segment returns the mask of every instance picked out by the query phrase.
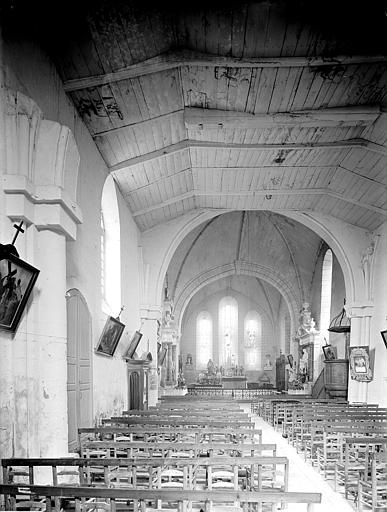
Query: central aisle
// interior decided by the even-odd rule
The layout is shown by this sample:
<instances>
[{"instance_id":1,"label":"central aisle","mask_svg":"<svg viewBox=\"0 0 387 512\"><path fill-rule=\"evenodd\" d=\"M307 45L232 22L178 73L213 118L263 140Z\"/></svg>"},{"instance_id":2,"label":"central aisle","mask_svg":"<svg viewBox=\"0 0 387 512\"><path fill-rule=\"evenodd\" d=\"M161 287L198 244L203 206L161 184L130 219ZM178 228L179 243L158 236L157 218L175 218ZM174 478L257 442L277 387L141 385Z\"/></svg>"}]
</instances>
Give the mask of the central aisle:
<instances>
[{"instance_id":1,"label":"central aisle","mask_svg":"<svg viewBox=\"0 0 387 512\"><path fill-rule=\"evenodd\" d=\"M300 492L318 492L322 494L322 503L315 505L314 512L352 512L357 508L353 505L331 487L329 483L318 473L317 469L312 467L310 462L306 462L286 440L267 423L261 418L255 414L251 414L250 404L241 404L241 408L250 415L255 424L256 428L262 430L262 443L275 443L277 446L277 456L286 456L289 460L289 491ZM300 510L300 506L296 504L289 504L288 511L295 511Z\"/></svg>"}]
</instances>

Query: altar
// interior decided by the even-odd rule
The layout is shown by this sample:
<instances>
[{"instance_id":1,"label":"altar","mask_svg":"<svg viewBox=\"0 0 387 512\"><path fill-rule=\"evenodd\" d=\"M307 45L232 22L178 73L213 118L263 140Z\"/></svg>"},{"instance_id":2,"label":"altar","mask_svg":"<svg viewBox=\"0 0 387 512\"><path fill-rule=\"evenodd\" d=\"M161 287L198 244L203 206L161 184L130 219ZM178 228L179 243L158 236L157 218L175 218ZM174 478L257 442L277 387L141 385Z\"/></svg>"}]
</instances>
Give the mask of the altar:
<instances>
[{"instance_id":1,"label":"altar","mask_svg":"<svg viewBox=\"0 0 387 512\"><path fill-rule=\"evenodd\" d=\"M221 378L221 382L224 389L246 389L247 387L247 377L243 375L239 375L237 376L224 376Z\"/></svg>"}]
</instances>

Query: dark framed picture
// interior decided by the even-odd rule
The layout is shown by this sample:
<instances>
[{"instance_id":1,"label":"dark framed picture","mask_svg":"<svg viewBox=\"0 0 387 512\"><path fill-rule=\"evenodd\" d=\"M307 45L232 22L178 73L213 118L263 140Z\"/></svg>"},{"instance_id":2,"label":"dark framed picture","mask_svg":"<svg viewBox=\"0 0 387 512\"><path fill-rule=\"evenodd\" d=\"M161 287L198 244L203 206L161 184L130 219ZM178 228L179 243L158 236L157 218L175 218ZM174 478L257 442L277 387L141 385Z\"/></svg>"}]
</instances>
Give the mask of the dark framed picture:
<instances>
[{"instance_id":1,"label":"dark framed picture","mask_svg":"<svg viewBox=\"0 0 387 512\"><path fill-rule=\"evenodd\" d=\"M387 330L383 331L381 331L381 335L383 339L386 349L387 347Z\"/></svg>"},{"instance_id":2,"label":"dark framed picture","mask_svg":"<svg viewBox=\"0 0 387 512\"><path fill-rule=\"evenodd\" d=\"M349 358L350 371L352 380L356 380L362 382L371 382L373 377L372 370L370 366L369 347L367 346L353 346L348 348Z\"/></svg>"},{"instance_id":3,"label":"dark framed picture","mask_svg":"<svg viewBox=\"0 0 387 512\"><path fill-rule=\"evenodd\" d=\"M126 352L123 356L125 359L129 359L133 358L134 355L138 345L143 335L140 331L135 331L134 335L133 335L128 348Z\"/></svg>"},{"instance_id":4,"label":"dark framed picture","mask_svg":"<svg viewBox=\"0 0 387 512\"><path fill-rule=\"evenodd\" d=\"M14 332L16 329L38 276L40 271L34 267L13 255L10 254L0 261L0 328L6 330Z\"/></svg>"},{"instance_id":5,"label":"dark framed picture","mask_svg":"<svg viewBox=\"0 0 387 512\"><path fill-rule=\"evenodd\" d=\"M110 316L107 319L96 349L95 350L96 353L101 354L108 356L113 356L123 331L126 326L118 320Z\"/></svg>"},{"instance_id":6,"label":"dark framed picture","mask_svg":"<svg viewBox=\"0 0 387 512\"><path fill-rule=\"evenodd\" d=\"M293 368L293 365L294 359L292 354L288 354L290 355L287 355L287 361L291 368Z\"/></svg>"},{"instance_id":7,"label":"dark framed picture","mask_svg":"<svg viewBox=\"0 0 387 512\"><path fill-rule=\"evenodd\" d=\"M158 355L158 366L162 366L164 363L166 356L167 352L167 348L165 347L163 347L160 351Z\"/></svg>"},{"instance_id":8,"label":"dark framed picture","mask_svg":"<svg viewBox=\"0 0 387 512\"><path fill-rule=\"evenodd\" d=\"M325 360L333 360L337 359L336 352L336 348L331 345L326 345L322 347L322 349L324 354Z\"/></svg>"}]
</instances>

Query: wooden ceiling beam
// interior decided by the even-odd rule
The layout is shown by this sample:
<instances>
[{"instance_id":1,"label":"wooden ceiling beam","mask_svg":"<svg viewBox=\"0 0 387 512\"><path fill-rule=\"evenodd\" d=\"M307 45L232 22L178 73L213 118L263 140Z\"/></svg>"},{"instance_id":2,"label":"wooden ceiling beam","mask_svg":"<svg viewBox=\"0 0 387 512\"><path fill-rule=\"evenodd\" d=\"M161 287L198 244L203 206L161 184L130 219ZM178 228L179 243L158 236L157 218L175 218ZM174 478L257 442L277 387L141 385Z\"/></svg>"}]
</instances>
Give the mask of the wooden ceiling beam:
<instances>
[{"instance_id":1,"label":"wooden ceiling beam","mask_svg":"<svg viewBox=\"0 0 387 512\"><path fill-rule=\"evenodd\" d=\"M310 189L271 189L247 191L227 191L193 190L140 210L132 212L133 217L138 217L152 212L187 199L205 197L248 197L269 196L283 195L292 196L302 195L303 196L325 196L332 197L341 201L347 202L356 206L364 208L387 217L387 210L382 208L378 207L353 199L346 197L341 194L327 188L314 188ZM272 198L268 197L268 201Z\"/></svg>"},{"instance_id":2,"label":"wooden ceiling beam","mask_svg":"<svg viewBox=\"0 0 387 512\"><path fill-rule=\"evenodd\" d=\"M215 109L187 108L166 113L162 115L94 133L92 137L96 139L125 131L138 128L147 129L152 128L154 122L164 121L173 122L180 121L180 115L188 129L273 129L281 127L295 127L308 128L312 127L367 126L375 122L381 113L379 106L355 106L351 107L282 112L267 114L251 114L243 112L224 111Z\"/></svg>"},{"instance_id":3,"label":"wooden ceiling beam","mask_svg":"<svg viewBox=\"0 0 387 512\"><path fill-rule=\"evenodd\" d=\"M312 67L367 64L387 62L387 56L382 55L354 56L345 55L330 57L276 57L238 58L221 56L182 49L183 50L170 51L157 56L110 73L69 80L64 82L64 88L66 92L70 92L104 85L122 80L130 79L183 66L225 67L232 68L276 68L299 67Z\"/></svg>"},{"instance_id":4,"label":"wooden ceiling beam","mask_svg":"<svg viewBox=\"0 0 387 512\"><path fill-rule=\"evenodd\" d=\"M262 129L297 126L303 128L317 127L364 126L370 125L376 121L381 112L379 106L354 106L352 107L332 108L273 113L267 114L252 114L241 112L223 111L215 109L189 108L185 108L184 113L184 120L187 128L192 129L206 130L233 129Z\"/></svg>"},{"instance_id":5,"label":"wooden ceiling beam","mask_svg":"<svg viewBox=\"0 0 387 512\"><path fill-rule=\"evenodd\" d=\"M177 153L187 149L233 149L247 151L266 151L281 150L285 151L304 150L319 150L323 149L328 150L361 148L368 148L369 142L364 139L359 138L331 142L319 143L296 143L274 144L255 144L229 143L206 141L191 140L187 139L175 144L170 145L158 150L153 151L130 159L125 160L109 167L109 172L117 171L152 161L156 159ZM374 150L374 143L371 143L370 150Z\"/></svg>"},{"instance_id":6,"label":"wooden ceiling beam","mask_svg":"<svg viewBox=\"0 0 387 512\"><path fill-rule=\"evenodd\" d=\"M175 111L160 115L152 118L139 121L121 126L98 132L93 133L92 136L95 140L97 138L114 134L130 129L138 128L145 129L150 129L154 126L154 122L163 121L173 121L175 122L180 120L175 118L184 113L184 109L180 109Z\"/></svg>"}]
</instances>

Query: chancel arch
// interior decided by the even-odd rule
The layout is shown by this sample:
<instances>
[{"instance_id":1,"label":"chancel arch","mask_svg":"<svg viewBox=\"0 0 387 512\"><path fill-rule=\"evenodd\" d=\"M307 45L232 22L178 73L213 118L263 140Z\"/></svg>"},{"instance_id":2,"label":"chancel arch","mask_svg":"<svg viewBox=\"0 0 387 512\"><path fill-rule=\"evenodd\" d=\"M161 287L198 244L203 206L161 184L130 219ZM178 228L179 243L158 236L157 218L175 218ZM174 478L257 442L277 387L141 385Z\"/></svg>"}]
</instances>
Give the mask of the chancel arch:
<instances>
[{"instance_id":1,"label":"chancel arch","mask_svg":"<svg viewBox=\"0 0 387 512\"><path fill-rule=\"evenodd\" d=\"M241 275L252 276L266 281L277 289L282 295L289 309L292 327L294 329L297 322L299 307L296 294L289 284L280 274L275 272L271 269L255 264L240 262L237 273ZM184 289L183 293L176 299L175 308L175 317L180 329L184 312L190 300L200 289L213 282L221 278L235 275L235 265L230 264L202 273Z\"/></svg>"}]
</instances>

